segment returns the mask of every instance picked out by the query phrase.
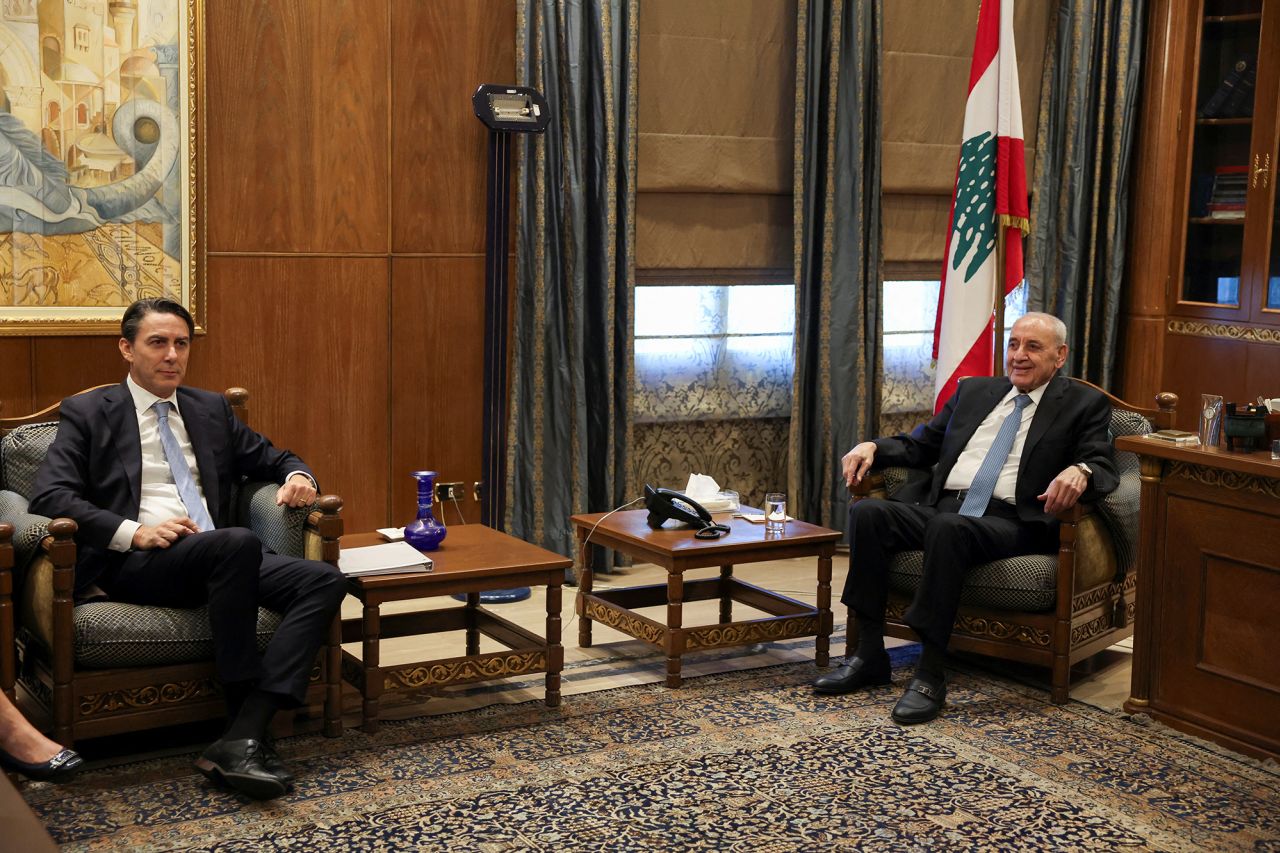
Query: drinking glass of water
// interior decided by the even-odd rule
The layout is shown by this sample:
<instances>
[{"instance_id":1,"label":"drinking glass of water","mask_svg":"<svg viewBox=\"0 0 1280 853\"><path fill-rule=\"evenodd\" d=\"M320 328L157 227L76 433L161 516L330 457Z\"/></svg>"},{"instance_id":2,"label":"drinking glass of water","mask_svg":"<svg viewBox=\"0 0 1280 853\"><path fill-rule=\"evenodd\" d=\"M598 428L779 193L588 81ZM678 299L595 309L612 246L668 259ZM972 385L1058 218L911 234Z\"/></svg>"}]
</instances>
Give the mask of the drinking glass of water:
<instances>
[{"instance_id":1,"label":"drinking glass of water","mask_svg":"<svg viewBox=\"0 0 1280 853\"><path fill-rule=\"evenodd\" d=\"M766 519L766 531L779 532L784 531L787 517L786 506L786 494L779 492L771 492L766 494L764 507Z\"/></svg>"}]
</instances>

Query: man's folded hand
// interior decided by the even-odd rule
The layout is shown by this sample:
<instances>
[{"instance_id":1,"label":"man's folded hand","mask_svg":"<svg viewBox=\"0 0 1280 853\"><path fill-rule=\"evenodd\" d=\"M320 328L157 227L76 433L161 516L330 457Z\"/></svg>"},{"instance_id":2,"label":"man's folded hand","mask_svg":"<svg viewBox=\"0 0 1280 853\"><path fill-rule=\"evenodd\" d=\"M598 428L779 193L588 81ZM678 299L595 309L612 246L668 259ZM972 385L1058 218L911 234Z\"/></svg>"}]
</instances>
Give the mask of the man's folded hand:
<instances>
[{"instance_id":1,"label":"man's folded hand","mask_svg":"<svg viewBox=\"0 0 1280 853\"><path fill-rule=\"evenodd\" d=\"M876 451L876 446L874 442L867 441L857 445L842 458L842 469L846 482L847 487L852 488L856 483L860 482L871 467Z\"/></svg>"},{"instance_id":2,"label":"man's folded hand","mask_svg":"<svg viewBox=\"0 0 1280 853\"><path fill-rule=\"evenodd\" d=\"M1054 515L1075 505L1088 485L1088 479L1078 467L1072 466L1061 472L1050 484L1044 493L1038 495L1037 499L1045 503L1044 509L1047 514Z\"/></svg>"},{"instance_id":3,"label":"man's folded hand","mask_svg":"<svg viewBox=\"0 0 1280 853\"><path fill-rule=\"evenodd\" d=\"M193 520L185 516L178 518L168 519L155 526L142 525L135 531L132 540L132 547L137 550L147 550L168 548L171 544L188 535L199 532L199 528Z\"/></svg>"},{"instance_id":4,"label":"man's folded hand","mask_svg":"<svg viewBox=\"0 0 1280 853\"><path fill-rule=\"evenodd\" d=\"M317 492L310 478L301 473L295 473L279 488L276 498L276 502L278 506L299 507L307 506L314 502Z\"/></svg>"}]
</instances>

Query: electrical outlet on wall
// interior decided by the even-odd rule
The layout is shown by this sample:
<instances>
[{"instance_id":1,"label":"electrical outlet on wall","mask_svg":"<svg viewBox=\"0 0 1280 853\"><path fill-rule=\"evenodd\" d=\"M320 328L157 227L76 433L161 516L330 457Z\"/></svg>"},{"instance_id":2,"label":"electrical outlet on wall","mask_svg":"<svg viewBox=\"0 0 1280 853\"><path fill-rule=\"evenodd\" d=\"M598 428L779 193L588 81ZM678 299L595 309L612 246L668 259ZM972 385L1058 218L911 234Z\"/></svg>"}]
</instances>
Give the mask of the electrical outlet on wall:
<instances>
[{"instance_id":1,"label":"electrical outlet on wall","mask_svg":"<svg viewBox=\"0 0 1280 853\"><path fill-rule=\"evenodd\" d=\"M463 499L465 492L464 484L461 482L450 482L442 483L438 482L436 485L436 499L441 502Z\"/></svg>"}]
</instances>

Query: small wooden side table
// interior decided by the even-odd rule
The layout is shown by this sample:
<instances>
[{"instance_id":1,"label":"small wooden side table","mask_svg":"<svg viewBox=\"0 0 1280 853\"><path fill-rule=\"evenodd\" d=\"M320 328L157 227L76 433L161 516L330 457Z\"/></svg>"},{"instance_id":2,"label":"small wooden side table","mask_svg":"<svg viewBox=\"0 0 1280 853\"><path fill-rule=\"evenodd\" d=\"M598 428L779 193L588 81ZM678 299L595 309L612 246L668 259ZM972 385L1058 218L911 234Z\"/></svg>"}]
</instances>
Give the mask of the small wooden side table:
<instances>
[{"instance_id":1,"label":"small wooden side table","mask_svg":"<svg viewBox=\"0 0 1280 853\"><path fill-rule=\"evenodd\" d=\"M343 678L358 688L363 696L362 728L369 733L377 731L380 698L385 691L474 682L545 671L545 701L548 708L560 705L560 673L564 665L561 641L561 594L565 569L572 566L572 560L482 525L454 525L438 550L427 554L434 562L433 571L402 574L372 575L348 578L349 592L363 603L362 617L342 620L342 642L362 642L362 658L343 651ZM384 667L380 665L379 646L380 639L440 633L457 630L466 631L465 656ZM534 585L546 585L546 637L541 637L480 606L481 591ZM381 616L380 608L385 602L450 595L466 594L465 606ZM375 545L383 541L375 532L342 536L341 548ZM503 644L507 650L481 654L479 648L481 633Z\"/></svg>"},{"instance_id":2,"label":"small wooden side table","mask_svg":"<svg viewBox=\"0 0 1280 853\"><path fill-rule=\"evenodd\" d=\"M832 629L831 596L832 556L841 532L798 521L789 521L783 534L768 535L764 525L726 517L716 519L730 525L730 532L717 540L698 540L690 528L651 529L646 522L647 510L573 515L581 562L576 608L579 619L579 646L591 646L593 620L666 651L668 688L680 687L682 655L688 650L729 647L809 636L815 637L817 666L829 665L829 640ZM817 556L817 601L814 607L733 577L734 564ZM643 562L652 562L668 570L667 583L594 592L586 542L589 534L591 543L615 549ZM682 603L719 598L719 623L687 627L683 625ZM732 613L735 600L771 615L767 617L734 622ZM719 577L684 581L685 571L719 565ZM665 624L635 612L636 608L667 604Z\"/></svg>"}]
</instances>

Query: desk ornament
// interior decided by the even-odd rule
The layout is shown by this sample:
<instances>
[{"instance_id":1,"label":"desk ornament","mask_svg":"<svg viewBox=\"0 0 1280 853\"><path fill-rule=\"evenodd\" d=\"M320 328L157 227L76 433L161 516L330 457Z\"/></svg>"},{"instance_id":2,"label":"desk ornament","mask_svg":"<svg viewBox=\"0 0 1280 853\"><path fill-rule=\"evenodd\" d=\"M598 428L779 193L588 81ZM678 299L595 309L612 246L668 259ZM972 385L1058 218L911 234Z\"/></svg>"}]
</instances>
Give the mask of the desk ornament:
<instances>
[{"instance_id":1,"label":"desk ornament","mask_svg":"<svg viewBox=\"0 0 1280 853\"><path fill-rule=\"evenodd\" d=\"M1248 451L1265 448L1267 410L1260 405L1227 403L1223 429L1228 449Z\"/></svg>"},{"instance_id":2,"label":"desk ornament","mask_svg":"<svg viewBox=\"0 0 1280 853\"><path fill-rule=\"evenodd\" d=\"M421 551L435 551L447 534L447 527L435 519L432 510L435 478L439 475L434 471L416 471L411 474L418 482L418 506L416 519L404 528L404 537L406 542Z\"/></svg>"},{"instance_id":3,"label":"desk ornament","mask_svg":"<svg viewBox=\"0 0 1280 853\"><path fill-rule=\"evenodd\" d=\"M1198 437L1202 446L1207 447L1215 447L1220 445L1223 416L1223 397L1216 395L1202 394L1201 413L1199 422Z\"/></svg>"}]
</instances>

